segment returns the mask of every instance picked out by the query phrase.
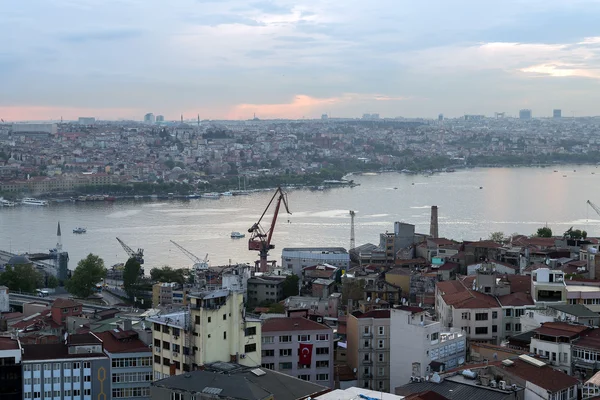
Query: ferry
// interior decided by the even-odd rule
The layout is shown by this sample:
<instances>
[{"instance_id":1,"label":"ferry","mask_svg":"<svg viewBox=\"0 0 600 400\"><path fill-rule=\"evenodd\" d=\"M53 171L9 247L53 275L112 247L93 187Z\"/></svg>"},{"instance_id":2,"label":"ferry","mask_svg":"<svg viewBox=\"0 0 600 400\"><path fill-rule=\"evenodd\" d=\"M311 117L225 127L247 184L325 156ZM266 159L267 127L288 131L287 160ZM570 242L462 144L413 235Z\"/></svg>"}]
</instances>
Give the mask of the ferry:
<instances>
[{"instance_id":1,"label":"ferry","mask_svg":"<svg viewBox=\"0 0 600 400\"><path fill-rule=\"evenodd\" d=\"M74 229L73 228L73 233L78 234L86 233L87 232L86 228L79 227Z\"/></svg>"},{"instance_id":2,"label":"ferry","mask_svg":"<svg viewBox=\"0 0 600 400\"><path fill-rule=\"evenodd\" d=\"M231 237L232 239L243 238L245 237L245 234L238 232L231 232Z\"/></svg>"},{"instance_id":3,"label":"ferry","mask_svg":"<svg viewBox=\"0 0 600 400\"><path fill-rule=\"evenodd\" d=\"M220 194L223 196L232 196L233 194L234 193L227 191L229 192L224 192Z\"/></svg>"},{"instance_id":4,"label":"ferry","mask_svg":"<svg viewBox=\"0 0 600 400\"><path fill-rule=\"evenodd\" d=\"M33 198L25 198L20 202L24 205L43 206L48 206L48 201L44 200L41 200Z\"/></svg>"},{"instance_id":5,"label":"ferry","mask_svg":"<svg viewBox=\"0 0 600 400\"><path fill-rule=\"evenodd\" d=\"M202 198L220 198L221 195L222 194L213 192L214 193L206 193L201 195Z\"/></svg>"},{"instance_id":6,"label":"ferry","mask_svg":"<svg viewBox=\"0 0 600 400\"><path fill-rule=\"evenodd\" d=\"M15 205L15 203L13 202L0 197L0 207L14 207Z\"/></svg>"}]
</instances>

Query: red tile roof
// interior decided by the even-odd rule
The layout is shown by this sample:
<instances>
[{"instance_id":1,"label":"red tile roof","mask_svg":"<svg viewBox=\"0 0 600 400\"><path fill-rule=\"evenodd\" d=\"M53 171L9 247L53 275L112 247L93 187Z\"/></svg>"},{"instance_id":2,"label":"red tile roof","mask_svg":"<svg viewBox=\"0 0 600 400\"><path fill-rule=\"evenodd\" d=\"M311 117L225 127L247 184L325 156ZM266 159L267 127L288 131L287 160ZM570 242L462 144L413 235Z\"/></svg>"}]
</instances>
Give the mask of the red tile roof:
<instances>
[{"instance_id":1,"label":"red tile roof","mask_svg":"<svg viewBox=\"0 0 600 400\"><path fill-rule=\"evenodd\" d=\"M376 310L372 310L368 312L359 314L357 315L353 315L357 318L368 318L381 319L390 318L390 310L388 309L380 309Z\"/></svg>"},{"instance_id":2,"label":"red tile roof","mask_svg":"<svg viewBox=\"0 0 600 400\"><path fill-rule=\"evenodd\" d=\"M530 294L523 292L516 292L518 293L513 293L498 297L499 302L503 306L516 306L535 305Z\"/></svg>"},{"instance_id":3,"label":"red tile roof","mask_svg":"<svg viewBox=\"0 0 600 400\"><path fill-rule=\"evenodd\" d=\"M460 264L452 262L446 261L445 263L438 268L438 270L449 270L458 269L460 268Z\"/></svg>"},{"instance_id":4,"label":"red tile roof","mask_svg":"<svg viewBox=\"0 0 600 400\"><path fill-rule=\"evenodd\" d=\"M493 241L489 240L482 240L484 241L470 242L464 242L464 246L466 247L468 246L486 248L498 248L502 247L502 245Z\"/></svg>"},{"instance_id":5,"label":"red tile roof","mask_svg":"<svg viewBox=\"0 0 600 400\"><path fill-rule=\"evenodd\" d=\"M512 366L503 368L508 373L517 376L522 379L532 383L553 393L575 386L579 383L578 379L567 374L561 371L558 371L548 366L538 367L516 358L511 361L515 362Z\"/></svg>"},{"instance_id":6,"label":"red tile roof","mask_svg":"<svg viewBox=\"0 0 600 400\"><path fill-rule=\"evenodd\" d=\"M65 308L81 306L81 303L79 303L71 299L59 298L58 298L52 303L51 307L54 308Z\"/></svg>"},{"instance_id":7,"label":"red tile roof","mask_svg":"<svg viewBox=\"0 0 600 400\"><path fill-rule=\"evenodd\" d=\"M542 335L558 337L574 337L589 329L588 327L579 325L573 325L563 322L547 322L542 324L542 326L534 330L538 333Z\"/></svg>"},{"instance_id":8,"label":"red tile roof","mask_svg":"<svg viewBox=\"0 0 600 400\"><path fill-rule=\"evenodd\" d=\"M138 334L134 331L123 331L119 329L116 329L117 332L114 330L97 333L93 333L102 341L105 350L111 353L126 353L149 352L151 351L147 345L139 339ZM118 337L124 335L127 337L123 339L119 339Z\"/></svg>"},{"instance_id":9,"label":"red tile roof","mask_svg":"<svg viewBox=\"0 0 600 400\"><path fill-rule=\"evenodd\" d=\"M425 311L424 309L420 307L406 306L399 306L401 307L397 307L397 309L405 311L411 312L411 314L419 313Z\"/></svg>"},{"instance_id":10,"label":"red tile roof","mask_svg":"<svg viewBox=\"0 0 600 400\"><path fill-rule=\"evenodd\" d=\"M436 284L442 298L446 304L458 309L477 308L491 308L500 307L500 305L494 297L477 292L467 288L461 281L444 281Z\"/></svg>"},{"instance_id":11,"label":"red tile roof","mask_svg":"<svg viewBox=\"0 0 600 400\"><path fill-rule=\"evenodd\" d=\"M455 242L451 240L444 238L428 238L427 241L439 246L447 246L455 244Z\"/></svg>"},{"instance_id":12,"label":"red tile roof","mask_svg":"<svg viewBox=\"0 0 600 400\"><path fill-rule=\"evenodd\" d=\"M308 331L309 330L319 331L326 330L331 330L331 328L327 326L305 318L299 317L284 317L280 318L270 318L264 321L262 325L262 332Z\"/></svg>"},{"instance_id":13,"label":"red tile roof","mask_svg":"<svg viewBox=\"0 0 600 400\"><path fill-rule=\"evenodd\" d=\"M19 345L17 340L6 337L0 337L0 350L17 350L19 349Z\"/></svg>"},{"instance_id":14,"label":"red tile roof","mask_svg":"<svg viewBox=\"0 0 600 400\"><path fill-rule=\"evenodd\" d=\"M523 275L506 275L505 277L510 283L511 289L511 293L525 292L529 292L531 289L531 276Z\"/></svg>"},{"instance_id":15,"label":"red tile roof","mask_svg":"<svg viewBox=\"0 0 600 400\"><path fill-rule=\"evenodd\" d=\"M580 338L577 342L574 343L574 346L585 348L593 349L597 351L600 350L600 329L592 329L581 333Z\"/></svg>"}]
</instances>

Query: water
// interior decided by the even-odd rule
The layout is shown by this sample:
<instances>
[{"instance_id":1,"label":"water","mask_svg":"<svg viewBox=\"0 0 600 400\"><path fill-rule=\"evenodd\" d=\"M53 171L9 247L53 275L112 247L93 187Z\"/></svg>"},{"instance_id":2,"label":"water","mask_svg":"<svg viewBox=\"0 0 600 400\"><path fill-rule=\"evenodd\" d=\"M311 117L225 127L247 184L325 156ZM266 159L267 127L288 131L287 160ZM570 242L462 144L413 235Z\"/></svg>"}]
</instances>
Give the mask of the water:
<instances>
[{"instance_id":1,"label":"water","mask_svg":"<svg viewBox=\"0 0 600 400\"><path fill-rule=\"evenodd\" d=\"M393 230L393 221L400 221L415 224L417 232L429 233L430 205L439 205L439 236L461 240L475 240L488 237L490 232L534 234L538 227L548 224L557 235L572 227L587 230L590 235L600 235L600 217L585 203L588 199L600 204L600 169L594 166L563 166L552 168L518 168L476 169L441 174L428 177L390 173L353 177L362 186L321 191L296 190L289 193L289 203L292 215L280 214L273 240L276 247L269 256L280 260L281 248L296 246L349 246L350 219L348 210L356 210L356 244L377 243L379 233ZM32 252L45 251L56 246L56 223L61 221L63 246L70 254L70 268L90 252L100 255L108 266L128 258L114 237L118 237L133 248L145 248L146 269L158 266L188 267L193 263L169 241L173 240L201 258L208 252L211 265L221 265L230 262L254 262L258 254L247 250L247 239L230 239L231 231L245 232L259 217L274 192L264 192L251 195L185 201L68 203L41 207L0 208L0 249L16 252ZM72 229L79 226L87 227L87 234L73 234ZM271 214L267 214L265 222L270 222Z\"/></svg>"}]
</instances>

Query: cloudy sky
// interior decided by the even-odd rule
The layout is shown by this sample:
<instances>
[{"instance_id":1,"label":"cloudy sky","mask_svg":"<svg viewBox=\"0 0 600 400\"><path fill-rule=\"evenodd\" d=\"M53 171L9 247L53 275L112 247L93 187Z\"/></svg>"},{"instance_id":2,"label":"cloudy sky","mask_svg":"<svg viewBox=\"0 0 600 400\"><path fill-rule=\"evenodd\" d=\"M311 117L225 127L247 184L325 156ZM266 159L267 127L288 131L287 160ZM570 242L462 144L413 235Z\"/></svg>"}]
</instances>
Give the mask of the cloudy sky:
<instances>
[{"instance_id":1,"label":"cloudy sky","mask_svg":"<svg viewBox=\"0 0 600 400\"><path fill-rule=\"evenodd\" d=\"M549 116L553 108L563 108L563 115L600 115L600 0L170 0L12 0L2 2L0 17L0 115L4 120L73 119L83 115L109 119L127 118L140 119L146 111L164 115L168 120L183 117L246 119L255 114L261 118L314 118L328 112L331 116L350 117L375 112L387 117L435 117L439 113L454 117L465 113L490 114L500 110L515 116L520 108L532 108L535 116Z\"/></svg>"}]
</instances>

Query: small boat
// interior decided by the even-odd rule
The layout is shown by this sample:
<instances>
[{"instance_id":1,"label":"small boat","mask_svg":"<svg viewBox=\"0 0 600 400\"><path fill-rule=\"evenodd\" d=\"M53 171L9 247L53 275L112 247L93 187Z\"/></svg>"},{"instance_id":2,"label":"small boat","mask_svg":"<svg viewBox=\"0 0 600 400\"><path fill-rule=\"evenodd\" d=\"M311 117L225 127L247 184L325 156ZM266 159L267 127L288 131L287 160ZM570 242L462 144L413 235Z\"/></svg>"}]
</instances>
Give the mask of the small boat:
<instances>
[{"instance_id":1,"label":"small boat","mask_svg":"<svg viewBox=\"0 0 600 400\"><path fill-rule=\"evenodd\" d=\"M112 196L105 195L104 197L104 201L110 202L114 202L116 199L116 197Z\"/></svg>"},{"instance_id":2,"label":"small boat","mask_svg":"<svg viewBox=\"0 0 600 400\"><path fill-rule=\"evenodd\" d=\"M49 202L45 200L41 200L33 198L24 198L23 200L22 198L21 204L25 205L42 206L48 206Z\"/></svg>"},{"instance_id":3,"label":"small boat","mask_svg":"<svg viewBox=\"0 0 600 400\"><path fill-rule=\"evenodd\" d=\"M392 189L396 190L399 188L395 187Z\"/></svg>"},{"instance_id":4,"label":"small boat","mask_svg":"<svg viewBox=\"0 0 600 400\"><path fill-rule=\"evenodd\" d=\"M14 207L15 205L15 203L13 202L0 197L0 207Z\"/></svg>"},{"instance_id":5,"label":"small boat","mask_svg":"<svg viewBox=\"0 0 600 400\"><path fill-rule=\"evenodd\" d=\"M86 228L79 227L74 229L73 228L73 233L76 234L80 234L85 233L87 232Z\"/></svg>"},{"instance_id":6,"label":"small boat","mask_svg":"<svg viewBox=\"0 0 600 400\"><path fill-rule=\"evenodd\" d=\"M221 194L219 193L214 192L212 193L206 193L201 195L202 198L211 198L215 199L216 198L220 198Z\"/></svg>"},{"instance_id":7,"label":"small boat","mask_svg":"<svg viewBox=\"0 0 600 400\"><path fill-rule=\"evenodd\" d=\"M232 239L243 238L245 237L245 234L238 232L231 232L231 237Z\"/></svg>"},{"instance_id":8,"label":"small boat","mask_svg":"<svg viewBox=\"0 0 600 400\"><path fill-rule=\"evenodd\" d=\"M221 193L222 196L233 196L233 193L228 191L226 192Z\"/></svg>"},{"instance_id":9,"label":"small boat","mask_svg":"<svg viewBox=\"0 0 600 400\"><path fill-rule=\"evenodd\" d=\"M479 189L483 189L482 185L481 187L480 185Z\"/></svg>"}]
</instances>

